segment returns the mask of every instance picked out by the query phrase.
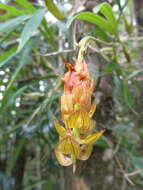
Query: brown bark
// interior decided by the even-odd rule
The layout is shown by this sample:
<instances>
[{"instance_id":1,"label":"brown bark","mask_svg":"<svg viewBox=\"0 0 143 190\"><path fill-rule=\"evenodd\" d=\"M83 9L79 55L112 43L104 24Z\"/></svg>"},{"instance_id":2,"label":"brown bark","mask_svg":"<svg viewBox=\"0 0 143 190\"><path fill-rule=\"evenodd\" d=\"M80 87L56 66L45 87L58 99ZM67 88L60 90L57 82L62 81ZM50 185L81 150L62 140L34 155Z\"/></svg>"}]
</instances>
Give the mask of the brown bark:
<instances>
[{"instance_id":1,"label":"brown bark","mask_svg":"<svg viewBox=\"0 0 143 190\"><path fill-rule=\"evenodd\" d=\"M143 1L141 0L134 0L135 7L136 21L137 19L138 28L139 32L143 32Z\"/></svg>"}]
</instances>

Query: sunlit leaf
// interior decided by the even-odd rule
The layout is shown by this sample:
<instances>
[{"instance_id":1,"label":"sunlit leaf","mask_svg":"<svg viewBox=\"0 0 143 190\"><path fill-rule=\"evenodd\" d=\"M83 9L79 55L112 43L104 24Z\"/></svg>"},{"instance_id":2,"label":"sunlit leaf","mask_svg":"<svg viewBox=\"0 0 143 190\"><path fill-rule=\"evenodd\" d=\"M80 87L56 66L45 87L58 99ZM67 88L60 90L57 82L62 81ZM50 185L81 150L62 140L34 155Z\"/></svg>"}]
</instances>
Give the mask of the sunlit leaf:
<instances>
[{"instance_id":1,"label":"sunlit leaf","mask_svg":"<svg viewBox=\"0 0 143 190\"><path fill-rule=\"evenodd\" d=\"M16 7L12 6L2 3L0 3L0 9L5 11L7 13L0 15L0 20L1 20L11 17L19 16L25 14L25 11L17 9Z\"/></svg>"},{"instance_id":2,"label":"sunlit leaf","mask_svg":"<svg viewBox=\"0 0 143 190\"><path fill-rule=\"evenodd\" d=\"M77 19L84 20L90 22L94 24L96 24L103 29L104 29L109 32L113 33L113 31L108 22L108 21L105 20L105 19L98 15L94 13L88 12L82 12L78 14L74 17L72 18L68 21L68 26L70 25L72 21L76 18Z\"/></svg>"},{"instance_id":3,"label":"sunlit leaf","mask_svg":"<svg viewBox=\"0 0 143 190\"><path fill-rule=\"evenodd\" d=\"M31 13L35 11L37 9L32 5L33 4L27 1L29 0L15 0L15 2L16 2L22 6L26 9L30 11Z\"/></svg>"},{"instance_id":4,"label":"sunlit leaf","mask_svg":"<svg viewBox=\"0 0 143 190\"><path fill-rule=\"evenodd\" d=\"M45 0L45 2L49 11L58 19L61 20L65 20L65 18L63 14L61 12L53 1L54 0Z\"/></svg>"},{"instance_id":5,"label":"sunlit leaf","mask_svg":"<svg viewBox=\"0 0 143 190\"><path fill-rule=\"evenodd\" d=\"M112 8L109 3L105 2L104 2L100 4L95 7L94 10L96 13L101 12L108 20L112 26L113 28L114 26L115 34L117 32L117 28L118 26L115 16L114 12L113 12Z\"/></svg>"}]
</instances>

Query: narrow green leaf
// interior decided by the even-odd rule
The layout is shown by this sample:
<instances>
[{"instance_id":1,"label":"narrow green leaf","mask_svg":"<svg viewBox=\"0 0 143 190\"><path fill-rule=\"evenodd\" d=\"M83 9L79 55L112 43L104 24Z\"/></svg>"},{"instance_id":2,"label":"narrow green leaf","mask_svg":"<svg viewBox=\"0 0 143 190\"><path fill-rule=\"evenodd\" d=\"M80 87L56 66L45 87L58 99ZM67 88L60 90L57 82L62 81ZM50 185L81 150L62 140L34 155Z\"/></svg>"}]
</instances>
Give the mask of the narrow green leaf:
<instances>
[{"instance_id":1,"label":"narrow green leaf","mask_svg":"<svg viewBox=\"0 0 143 190\"><path fill-rule=\"evenodd\" d=\"M134 103L134 98L132 92L131 92L128 84L126 80L124 80L123 83L123 93L125 102L130 109L134 114L138 115L139 114L135 111L134 106L135 106Z\"/></svg>"},{"instance_id":2,"label":"narrow green leaf","mask_svg":"<svg viewBox=\"0 0 143 190\"><path fill-rule=\"evenodd\" d=\"M26 0L15 0L15 2L16 2L20 5L24 7L24 8L28 10L32 13L35 12L36 8L29 2Z\"/></svg>"},{"instance_id":3,"label":"narrow green leaf","mask_svg":"<svg viewBox=\"0 0 143 190\"><path fill-rule=\"evenodd\" d=\"M19 64L14 73L12 76L11 80L10 81L7 86L6 90L5 90L2 102L2 106L6 107L7 103L11 102L10 101L10 93L14 83L19 75L20 72L23 67L28 61L30 52L32 48L35 41L33 43L33 39L31 42L30 40L28 44L27 45L27 46L22 53L21 59Z\"/></svg>"},{"instance_id":4,"label":"narrow green leaf","mask_svg":"<svg viewBox=\"0 0 143 190\"><path fill-rule=\"evenodd\" d=\"M130 75L128 75L127 79L130 79L134 77L140 73L143 72L143 69L141 69L133 71Z\"/></svg>"},{"instance_id":5,"label":"narrow green leaf","mask_svg":"<svg viewBox=\"0 0 143 190\"><path fill-rule=\"evenodd\" d=\"M0 64L2 62L9 57L12 53L16 52L17 46L14 46L14 47L7 51L3 54L0 56Z\"/></svg>"},{"instance_id":6,"label":"narrow green leaf","mask_svg":"<svg viewBox=\"0 0 143 190\"><path fill-rule=\"evenodd\" d=\"M67 23L68 28L69 27L75 18L78 19L87 21L97 25L101 28L112 34L115 34L115 32L107 20L106 20L100 16L94 13L88 12L82 12L78 14L74 17L70 18L68 22Z\"/></svg>"},{"instance_id":7,"label":"narrow green leaf","mask_svg":"<svg viewBox=\"0 0 143 190\"><path fill-rule=\"evenodd\" d=\"M107 73L111 73L115 70L119 70L123 69L122 66L119 65L119 64L112 62L114 63L110 63L104 68L104 72Z\"/></svg>"},{"instance_id":8,"label":"narrow green leaf","mask_svg":"<svg viewBox=\"0 0 143 190\"><path fill-rule=\"evenodd\" d=\"M2 3L0 3L0 9L5 10L3 11L7 11L5 12L7 13L0 15L0 20L1 18L4 19L11 17L19 16L25 14L25 11L21 10L18 10L16 7L12 6Z\"/></svg>"},{"instance_id":9,"label":"narrow green leaf","mask_svg":"<svg viewBox=\"0 0 143 190\"><path fill-rule=\"evenodd\" d=\"M10 30L14 30L19 24L24 23L22 22L29 18L29 16L27 15L22 15L24 16L20 16L16 18L9 20L5 22L0 23L0 33L2 33L6 32Z\"/></svg>"},{"instance_id":10,"label":"narrow green leaf","mask_svg":"<svg viewBox=\"0 0 143 190\"><path fill-rule=\"evenodd\" d=\"M8 162L9 172L8 170L9 173L12 172L12 171L16 165L16 162L18 158L21 153L21 152L26 145L28 141L29 140L25 138L21 138L20 137L19 142L16 146L15 144L16 147L15 147L11 157L10 160L9 164Z\"/></svg>"},{"instance_id":11,"label":"narrow green leaf","mask_svg":"<svg viewBox=\"0 0 143 190\"><path fill-rule=\"evenodd\" d=\"M48 43L52 45L54 48L52 49L57 49L57 44L55 40L56 36L54 30L53 32L53 28L50 28L47 24L47 22L45 18L42 20L41 32L46 39L47 39Z\"/></svg>"},{"instance_id":12,"label":"narrow green leaf","mask_svg":"<svg viewBox=\"0 0 143 190\"><path fill-rule=\"evenodd\" d=\"M98 39L99 37L103 40L109 42L111 42L111 39L104 30L97 26L91 33L91 35L93 35L97 37Z\"/></svg>"},{"instance_id":13,"label":"narrow green leaf","mask_svg":"<svg viewBox=\"0 0 143 190\"><path fill-rule=\"evenodd\" d=\"M12 53L12 49L9 53L9 57L8 55L1 63L0 61L0 68L5 65L8 64L11 59L17 55L17 53L18 52L14 51L15 50L14 48L13 51ZM16 49L17 50L17 47ZM2 59L3 59L3 58L2 57Z\"/></svg>"},{"instance_id":14,"label":"narrow green leaf","mask_svg":"<svg viewBox=\"0 0 143 190\"><path fill-rule=\"evenodd\" d=\"M94 11L97 13L100 11L108 20L110 23L113 28L114 26L114 30L116 30L115 32L117 32L117 28L118 25L116 20L115 15L113 11L111 5L106 2L100 4L94 8Z\"/></svg>"},{"instance_id":15,"label":"narrow green leaf","mask_svg":"<svg viewBox=\"0 0 143 190\"><path fill-rule=\"evenodd\" d=\"M45 9L38 9L33 15L31 18L26 24L22 32L19 45L18 50L18 52L23 48L26 43L37 30L45 14Z\"/></svg>"},{"instance_id":16,"label":"narrow green leaf","mask_svg":"<svg viewBox=\"0 0 143 190\"><path fill-rule=\"evenodd\" d=\"M57 19L61 20L65 20L65 17L64 16L58 8L53 2L53 0L45 0L46 5L48 9Z\"/></svg>"}]
</instances>

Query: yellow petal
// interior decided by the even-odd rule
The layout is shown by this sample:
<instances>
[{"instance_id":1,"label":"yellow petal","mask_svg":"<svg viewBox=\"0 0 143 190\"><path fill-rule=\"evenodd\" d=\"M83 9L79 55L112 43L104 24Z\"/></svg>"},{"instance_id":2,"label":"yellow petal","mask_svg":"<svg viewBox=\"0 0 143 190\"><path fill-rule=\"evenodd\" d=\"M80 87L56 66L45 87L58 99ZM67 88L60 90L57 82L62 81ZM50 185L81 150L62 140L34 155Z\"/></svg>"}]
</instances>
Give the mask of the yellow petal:
<instances>
[{"instance_id":1,"label":"yellow petal","mask_svg":"<svg viewBox=\"0 0 143 190\"><path fill-rule=\"evenodd\" d=\"M80 152L79 158L77 159L83 160L87 160L90 156L92 152L93 148L93 145L91 144L87 144L89 145L82 145Z\"/></svg>"},{"instance_id":2,"label":"yellow petal","mask_svg":"<svg viewBox=\"0 0 143 190\"><path fill-rule=\"evenodd\" d=\"M96 110L96 104L94 104L96 103L92 104L89 112L89 117L91 118Z\"/></svg>"},{"instance_id":3,"label":"yellow petal","mask_svg":"<svg viewBox=\"0 0 143 190\"><path fill-rule=\"evenodd\" d=\"M89 116L87 112L81 109L82 110L79 110L73 113L70 117L67 122L69 128L75 128L84 129L88 129L90 126L90 120Z\"/></svg>"},{"instance_id":4,"label":"yellow petal","mask_svg":"<svg viewBox=\"0 0 143 190\"><path fill-rule=\"evenodd\" d=\"M105 131L106 130L101 130L101 131L96 133L92 135L89 135L88 137L81 141L81 144L87 144L92 143L98 140L101 135L102 137L102 135Z\"/></svg>"},{"instance_id":5,"label":"yellow petal","mask_svg":"<svg viewBox=\"0 0 143 190\"><path fill-rule=\"evenodd\" d=\"M91 95L89 91L89 89L87 89L87 87L84 83L83 81L81 85L76 85L78 86L74 87L73 92L74 97L73 100L74 105L78 104L84 106L82 107L88 108L91 101Z\"/></svg>"},{"instance_id":6,"label":"yellow petal","mask_svg":"<svg viewBox=\"0 0 143 190\"><path fill-rule=\"evenodd\" d=\"M72 159L65 155L57 148L55 150L55 154L58 161L61 165L66 166L70 166L72 163Z\"/></svg>"},{"instance_id":7,"label":"yellow petal","mask_svg":"<svg viewBox=\"0 0 143 190\"><path fill-rule=\"evenodd\" d=\"M65 94L61 96L61 110L62 114L71 114L69 113L73 112L73 95L71 94Z\"/></svg>"},{"instance_id":8,"label":"yellow petal","mask_svg":"<svg viewBox=\"0 0 143 190\"><path fill-rule=\"evenodd\" d=\"M77 157L78 157L80 149L80 147L79 143L70 136L66 136L65 138L60 141L59 146L60 151L65 154L71 154L76 156Z\"/></svg>"},{"instance_id":9,"label":"yellow petal","mask_svg":"<svg viewBox=\"0 0 143 190\"><path fill-rule=\"evenodd\" d=\"M82 139L88 136L92 133L93 130L96 125L96 124L95 120L92 120L91 118L90 123L90 127L87 129L80 129L80 133L82 136L81 137Z\"/></svg>"},{"instance_id":10,"label":"yellow petal","mask_svg":"<svg viewBox=\"0 0 143 190\"><path fill-rule=\"evenodd\" d=\"M66 135L66 129L62 126L54 119L54 125L57 131L61 137L67 136Z\"/></svg>"}]
</instances>

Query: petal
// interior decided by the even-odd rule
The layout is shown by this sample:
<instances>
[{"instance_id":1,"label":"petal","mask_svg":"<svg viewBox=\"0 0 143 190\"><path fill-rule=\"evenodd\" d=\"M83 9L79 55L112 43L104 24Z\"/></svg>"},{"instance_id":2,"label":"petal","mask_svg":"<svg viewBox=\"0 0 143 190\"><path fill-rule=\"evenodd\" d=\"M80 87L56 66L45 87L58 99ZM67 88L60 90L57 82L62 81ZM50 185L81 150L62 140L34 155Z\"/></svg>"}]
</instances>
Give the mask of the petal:
<instances>
[{"instance_id":1,"label":"petal","mask_svg":"<svg viewBox=\"0 0 143 190\"><path fill-rule=\"evenodd\" d=\"M71 114L69 113L73 112L73 95L71 94L65 94L61 96L61 108L62 114Z\"/></svg>"},{"instance_id":2,"label":"petal","mask_svg":"<svg viewBox=\"0 0 143 190\"><path fill-rule=\"evenodd\" d=\"M66 166L70 166L72 163L72 159L65 155L57 148L55 150L55 154L58 161L61 165Z\"/></svg>"},{"instance_id":3,"label":"petal","mask_svg":"<svg viewBox=\"0 0 143 190\"><path fill-rule=\"evenodd\" d=\"M57 131L61 137L67 136L66 135L66 129L62 126L54 119L54 125Z\"/></svg>"},{"instance_id":4,"label":"petal","mask_svg":"<svg viewBox=\"0 0 143 190\"><path fill-rule=\"evenodd\" d=\"M90 119L87 112L83 110L79 110L77 111L72 114L67 122L69 128L75 128L84 129L88 129L90 126Z\"/></svg>"},{"instance_id":5,"label":"petal","mask_svg":"<svg viewBox=\"0 0 143 190\"><path fill-rule=\"evenodd\" d=\"M92 120L91 118L90 123L90 127L87 129L80 129L81 139L83 139L90 135L91 134L93 130L96 125L96 124L95 120Z\"/></svg>"},{"instance_id":6,"label":"petal","mask_svg":"<svg viewBox=\"0 0 143 190\"><path fill-rule=\"evenodd\" d=\"M86 108L88 108L90 106L91 100L91 94L88 89L86 85L86 81L82 81L82 83L77 85L73 88L73 93L72 91L74 98L73 96L73 101L74 105L79 104Z\"/></svg>"},{"instance_id":7,"label":"petal","mask_svg":"<svg viewBox=\"0 0 143 190\"><path fill-rule=\"evenodd\" d=\"M93 145L91 144L87 144L89 145L84 145L81 147L80 154L78 159L83 160L87 160L90 156L92 152L93 148Z\"/></svg>"},{"instance_id":8,"label":"petal","mask_svg":"<svg viewBox=\"0 0 143 190\"><path fill-rule=\"evenodd\" d=\"M92 143L98 140L101 135L102 137L102 135L105 131L106 130L101 130L101 131L96 133L92 135L89 135L88 137L81 141L81 144L87 144Z\"/></svg>"},{"instance_id":9,"label":"petal","mask_svg":"<svg viewBox=\"0 0 143 190\"><path fill-rule=\"evenodd\" d=\"M80 147L79 143L70 136L66 136L65 138L60 141L59 145L59 149L62 153L67 154L71 154L76 156L77 157L78 157L80 149Z\"/></svg>"},{"instance_id":10,"label":"petal","mask_svg":"<svg viewBox=\"0 0 143 190\"><path fill-rule=\"evenodd\" d=\"M92 104L89 112L89 117L91 118L96 110L96 104L94 104L96 103Z\"/></svg>"}]
</instances>

